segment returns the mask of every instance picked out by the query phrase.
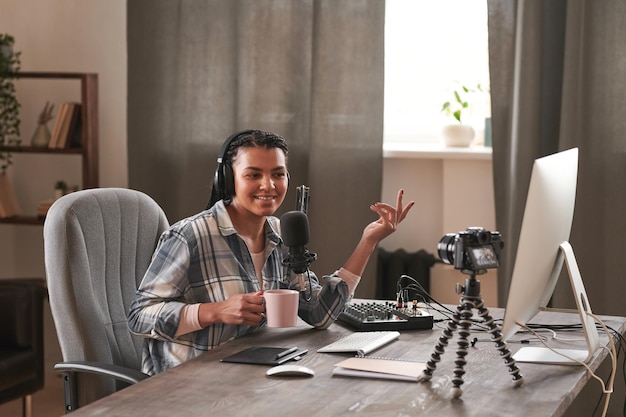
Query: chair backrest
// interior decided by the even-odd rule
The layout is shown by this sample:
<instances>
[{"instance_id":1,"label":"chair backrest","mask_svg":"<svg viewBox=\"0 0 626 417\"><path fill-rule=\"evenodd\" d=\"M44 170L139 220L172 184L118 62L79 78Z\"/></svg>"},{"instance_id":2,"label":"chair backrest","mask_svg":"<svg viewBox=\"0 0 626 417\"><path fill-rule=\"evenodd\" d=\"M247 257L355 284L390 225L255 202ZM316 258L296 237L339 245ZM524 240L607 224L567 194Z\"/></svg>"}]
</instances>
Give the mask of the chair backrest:
<instances>
[{"instance_id":1,"label":"chair backrest","mask_svg":"<svg viewBox=\"0 0 626 417\"><path fill-rule=\"evenodd\" d=\"M124 366L137 370L141 369L142 340L131 335L127 326L127 314L134 294L148 266L160 235L168 226L168 221L161 207L149 196L139 191L120 188L96 188L71 193L57 200L48 211L44 225L44 245L46 276L51 310L64 361L93 361ZM79 401L85 404L117 390L116 382L89 375L80 383Z\"/></svg>"}]
</instances>

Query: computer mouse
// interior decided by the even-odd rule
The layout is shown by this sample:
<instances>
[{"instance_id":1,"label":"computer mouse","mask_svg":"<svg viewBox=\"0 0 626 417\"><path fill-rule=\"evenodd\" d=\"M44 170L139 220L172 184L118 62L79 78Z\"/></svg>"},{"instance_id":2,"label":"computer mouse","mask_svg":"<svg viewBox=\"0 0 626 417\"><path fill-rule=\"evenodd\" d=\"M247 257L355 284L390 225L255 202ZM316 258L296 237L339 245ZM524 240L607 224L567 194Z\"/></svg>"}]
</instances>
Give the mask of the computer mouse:
<instances>
[{"instance_id":1,"label":"computer mouse","mask_svg":"<svg viewBox=\"0 0 626 417\"><path fill-rule=\"evenodd\" d=\"M266 371L266 375L271 376L292 376L311 377L315 375L315 372L311 369L301 365L289 364L284 364L273 367Z\"/></svg>"}]
</instances>

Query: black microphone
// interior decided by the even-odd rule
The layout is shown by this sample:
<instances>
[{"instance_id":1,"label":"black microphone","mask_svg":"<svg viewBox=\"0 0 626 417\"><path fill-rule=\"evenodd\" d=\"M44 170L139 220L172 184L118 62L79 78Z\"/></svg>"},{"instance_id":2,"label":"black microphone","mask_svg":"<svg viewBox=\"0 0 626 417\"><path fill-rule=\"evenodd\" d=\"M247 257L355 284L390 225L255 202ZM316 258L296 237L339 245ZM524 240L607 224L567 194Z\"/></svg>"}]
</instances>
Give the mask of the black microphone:
<instances>
[{"instance_id":1,"label":"black microphone","mask_svg":"<svg viewBox=\"0 0 626 417\"><path fill-rule=\"evenodd\" d=\"M301 291L305 290L303 274L307 271L310 265L317 257L316 253L311 253L305 248L309 240L309 225L307 215L301 211L291 211L284 214L281 218L281 233L284 244L289 248L289 254L287 258L283 260L283 264L289 267L293 272L297 274L301 285Z\"/></svg>"}]
</instances>

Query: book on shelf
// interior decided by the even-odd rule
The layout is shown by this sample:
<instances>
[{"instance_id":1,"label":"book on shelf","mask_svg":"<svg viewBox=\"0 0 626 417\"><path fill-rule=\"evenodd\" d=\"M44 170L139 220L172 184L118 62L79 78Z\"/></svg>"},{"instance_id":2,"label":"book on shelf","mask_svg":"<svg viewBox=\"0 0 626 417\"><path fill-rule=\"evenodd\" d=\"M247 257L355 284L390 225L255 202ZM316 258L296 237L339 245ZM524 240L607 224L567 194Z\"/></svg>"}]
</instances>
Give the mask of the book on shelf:
<instances>
[{"instance_id":1,"label":"book on shelf","mask_svg":"<svg viewBox=\"0 0 626 417\"><path fill-rule=\"evenodd\" d=\"M55 145L55 148L60 149L64 149L68 147L70 143L70 139L74 136L80 117L80 103L72 103L63 103L67 105L67 110L65 114L58 140Z\"/></svg>"},{"instance_id":2,"label":"book on shelf","mask_svg":"<svg viewBox=\"0 0 626 417\"><path fill-rule=\"evenodd\" d=\"M20 214L21 210L20 206L13 188L6 174L0 174L0 218L7 218L16 216Z\"/></svg>"},{"instance_id":3,"label":"book on shelf","mask_svg":"<svg viewBox=\"0 0 626 417\"><path fill-rule=\"evenodd\" d=\"M53 130L49 144L49 148L54 149L64 149L73 146L80 146L81 124L81 104L74 102L66 102L61 105Z\"/></svg>"},{"instance_id":4,"label":"book on shelf","mask_svg":"<svg viewBox=\"0 0 626 417\"><path fill-rule=\"evenodd\" d=\"M80 103L76 103L73 117L71 122L69 131L66 143L66 148L74 148L82 146L82 125L83 127L82 118L82 106Z\"/></svg>"},{"instance_id":5,"label":"book on shelf","mask_svg":"<svg viewBox=\"0 0 626 417\"><path fill-rule=\"evenodd\" d=\"M56 148L56 144L58 143L63 123L65 119L65 115L68 109L67 103L62 103L58 110L48 146L50 148Z\"/></svg>"},{"instance_id":6,"label":"book on shelf","mask_svg":"<svg viewBox=\"0 0 626 417\"><path fill-rule=\"evenodd\" d=\"M358 377L380 379L387 379L417 382L421 380L423 372L426 368L426 364L422 362L411 361L395 358L385 358L361 356L346 359L336 364L333 370L333 375L339 376Z\"/></svg>"}]
</instances>

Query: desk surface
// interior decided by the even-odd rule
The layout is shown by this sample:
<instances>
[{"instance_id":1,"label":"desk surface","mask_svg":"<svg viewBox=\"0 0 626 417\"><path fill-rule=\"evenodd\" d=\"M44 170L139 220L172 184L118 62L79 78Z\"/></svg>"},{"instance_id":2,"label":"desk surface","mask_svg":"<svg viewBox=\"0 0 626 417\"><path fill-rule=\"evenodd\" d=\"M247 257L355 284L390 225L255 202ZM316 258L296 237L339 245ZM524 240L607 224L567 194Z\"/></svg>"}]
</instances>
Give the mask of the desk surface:
<instances>
[{"instance_id":1,"label":"desk surface","mask_svg":"<svg viewBox=\"0 0 626 417\"><path fill-rule=\"evenodd\" d=\"M462 398L451 398L452 379L458 334L455 333L430 382L408 382L332 376L333 364L353 355L317 353L317 349L346 335L351 331L336 322L328 330L315 330L301 322L298 327L285 329L265 328L253 334L234 341L185 363L75 411L72 415L77 417L110 415L123 416L147 415L152 416L188 415L257 416L343 416L353 414L372 416L430 415L435 416L562 416L590 378L582 366L518 363L525 380L523 385L515 387L504 363L487 333L473 332L470 338L480 339L467 355ZM264 374L268 366L224 363L219 359L251 346L302 347L310 350L299 363L313 369L316 374L313 378L268 377ZM374 352L370 356L396 357L426 362L441 334L441 322L432 330L403 331L398 340ZM577 314L542 312L532 322L547 324L571 324L579 322ZM602 317L606 324L624 334L626 318L616 317ZM596 370L607 356L606 349L599 349L589 365ZM492 317L501 318L504 310L491 309ZM516 351L522 346L517 343L509 343L510 351ZM600 341L606 345L608 338L601 332Z\"/></svg>"}]
</instances>

